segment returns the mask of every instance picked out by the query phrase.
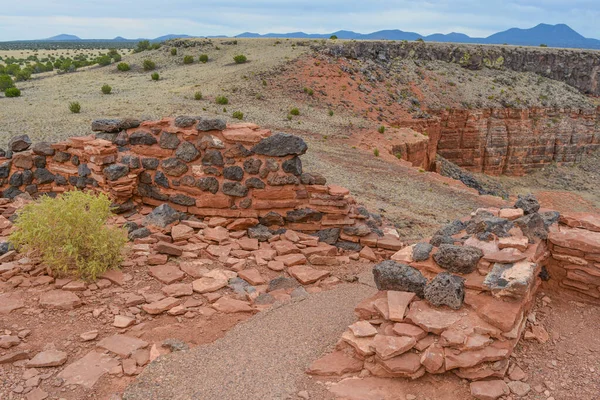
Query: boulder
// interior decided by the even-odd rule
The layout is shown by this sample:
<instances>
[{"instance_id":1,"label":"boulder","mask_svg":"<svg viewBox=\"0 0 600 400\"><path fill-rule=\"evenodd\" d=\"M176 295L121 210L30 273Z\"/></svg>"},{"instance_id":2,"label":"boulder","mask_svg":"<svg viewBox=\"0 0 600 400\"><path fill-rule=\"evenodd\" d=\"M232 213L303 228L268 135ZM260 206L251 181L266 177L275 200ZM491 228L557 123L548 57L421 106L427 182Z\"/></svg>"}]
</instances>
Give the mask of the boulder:
<instances>
[{"instance_id":1,"label":"boulder","mask_svg":"<svg viewBox=\"0 0 600 400\"><path fill-rule=\"evenodd\" d=\"M386 260L376 265L373 270L374 279L378 290L390 290L416 293L421 299L424 295L424 289L427 282L426 278L418 270L407 265L398 263L390 260Z\"/></svg>"},{"instance_id":2,"label":"boulder","mask_svg":"<svg viewBox=\"0 0 600 400\"><path fill-rule=\"evenodd\" d=\"M189 116L179 116L175 118L174 123L176 127L183 128L187 128L192 126L198 121L194 118Z\"/></svg>"},{"instance_id":3,"label":"boulder","mask_svg":"<svg viewBox=\"0 0 600 400\"><path fill-rule=\"evenodd\" d=\"M179 220L180 214L175 210L167 204L162 204L154 209L151 213L147 215L144 221L144 225L153 225L162 228L164 228L170 224L175 222Z\"/></svg>"},{"instance_id":4,"label":"boulder","mask_svg":"<svg viewBox=\"0 0 600 400\"><path fill-rule=\"evenodd\" d=\"M126 118L128 119L99 119L92 121L92 131L110 133L116 133L122 130L136 128L140 126L141 121L134 119Z\"/></svg>"},{"instance_id":5,"label":"boulder","mask_svg":"<svg viewBox=\"0 0 600 400\"><path fill-rule=\"evenodd\" d=\"M293 175L297 176L301 176L302 174L302 163L300 158L297 156L283 162L282 164L282 168L284 172L293 174Z\"/></svg>"},{"instance_id":6,"label":"boulder","mask_svg":"<svg viewBox=\"0 0 600 400\"><path fill-rule=\"evenodd\" d=\"M109 181L115 181L125 176L130 172L128 166L121 164L113 164L103 169L104 174Z\"/></svg>"},{"instance_id":7,"label":"boulder","mask_svg":"<svg viewBox=\"0 0 600 400\"><path fill-rule=\"evenodd\" d=\"M525 215L533 214L538 212L540 208L540 204L535 196L531 194L525 195L519 195L516 204L515 202L515 207L523 210Z\"/></svg>"},{"instance_id":8,"label":"boulder","mask_svg":"<svg viewBox=\"0 0 600 400\"><path fill-rule=\"evenodd\" d=\"M220 119L210 119L201 117L198 121L196 128L199 131L204 131L219 130L221 131L226 129L226 124L224 120Z\"/></svg>"},{"instance_id":9,"label":"boulder","mask_svg":"<svg viewBox=\"0 0 600 400\"><path fill-rule=\"evenodd\" d=\"M257 239L261 242L263 242L267 241L273 236L272 234L266 226L260 224L255 226L254 227L248 228L248 237L250 238Z\"/></svg>"},{"instance_id":10,"label":"boulder","mask_svg":"<svg viewBox=\"0 0 600 400\"><path fill-rule=\"evenodd\" d=\"M308 147L302 138L294 135L283 133L277 133L269 137L263 139L251 149L257 154L275 157L283 157L289 155L301 155L307 152Z\"/></svg>"},{"instance_id":11,"label":"boulder","mask_svg":"<svg viewBox=\"0 0 600 400\"><path fill-rule=\"evenodd\" d=\"M469 222L466 229L467 233L472 234L483 235L492 233L499 237L506 237L510 236L509 232L514 226L513 222L512 222L507 219L494 216L488 213L481 213L472 218Z\"/></svg>"},{"instance_id":12,"label":"boulder","mask_svg":"<svg viewBox=\"0 0 600 400\"><path fill-rule=\"evenodd\" d=\"M30 146L31 146L32 142L28 135L20 135L12 138L10 140L8 144L8 148L13 152L19 152L27 150Z\"/></svg>"},{"instance_id":13,"label":"boulder","mask_svg":"<svg viewBox=\"0 0 600 400\"><path fill-rule=\"evenodd\" d=\"M464 282L463 278L446 272L442 272L435 277L430 283L426 285L424 291L425 299L433 305L438 306L446 305L454 309L460 309L463 303L465 294Z\"/></svg>"},{"instance_id":14,"label":"boulder","mask_svg":"<svg viewBox=\"0 0 600 400\"><path fill-rule=\"evenodd\" d=\"M433 257L437 264L450 272L466 274L473 272L477 266L477 264L484 254L480 249L468 246L461 246L446 244L441 244L437 252Z\"/></svg>"},{"instance_id":15,"label":"boulder","mask_svg":"<svg viewBox=\"0 0 600 400\"><path fill-rule=\"evenodd\" d=\"M53 156L55 152L54 148L53 148L49 142L38 142L32 146L32 150L34 154L44 156Z\"/></svg>"},{"instance_id":16,"label":"boulder","mask_svg":"<svg viewBox=\"0 0 600 400\"><path fill-rule=\"evenodd\" d=\"M520 228L524 235L529 239L530 243L533 243L537 240L546 240L548 237L548 228L543 218L537 213L532 213L524 216L514 221L515 225Z\"/></svg>"},{"instance_id":17,"label":"boulder","mask_svg":"<svg viewBox=\"0 0 600 400\"><path fill-rule=\"evenodd\" d=\"M416 244L413 248L412 257L414 261L424 261L428 259L432 250L433 250L433 246L432 245L428 243L421 242Z\"/></svg>"}]
</instances>

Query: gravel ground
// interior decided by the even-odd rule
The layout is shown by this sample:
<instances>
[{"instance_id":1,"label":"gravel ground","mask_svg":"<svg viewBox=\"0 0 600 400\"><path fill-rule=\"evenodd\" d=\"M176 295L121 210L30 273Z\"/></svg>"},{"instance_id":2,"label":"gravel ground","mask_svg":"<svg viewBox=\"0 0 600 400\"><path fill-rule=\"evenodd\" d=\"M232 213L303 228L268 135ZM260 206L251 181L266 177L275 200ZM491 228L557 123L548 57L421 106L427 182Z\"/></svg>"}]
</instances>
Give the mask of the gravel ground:
<instances>
[{"instance_id":1,"label":"gravel ground","mask_svg":"<svg viewBox=\"0 0 600 400\"><path fill-rule=\"evenodd\" d=\"M333 290L314 294L302 300L296 301L257 315L248 321L237 325L222 338L208 345L198 347L188 352L174 354L156 361L147 367L137 380L124 394L123 400L176 399L278 399L295 398L295 394L305 388L299 386L307 380L304 372L310 363L319 357L338 340L344 329L356 319L353 312L356 303L376 292L373 288L358 284L344 284Z\"/></svg>"}]
</instances>

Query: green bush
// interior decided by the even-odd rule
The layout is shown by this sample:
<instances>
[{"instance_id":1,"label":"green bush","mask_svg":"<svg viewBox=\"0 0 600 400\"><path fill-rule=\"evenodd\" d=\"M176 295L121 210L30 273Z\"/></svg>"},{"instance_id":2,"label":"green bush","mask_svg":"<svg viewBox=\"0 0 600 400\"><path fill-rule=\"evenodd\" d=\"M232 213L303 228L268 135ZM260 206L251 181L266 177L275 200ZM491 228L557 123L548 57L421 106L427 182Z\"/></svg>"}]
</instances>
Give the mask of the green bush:
<instances>
[{"instance_id":1,"label":"green bush","mask_svg":"<svg viewBox=\"0 0 600 400\"><path fill-rule=\"evenodd\" d=\"M374 149L374 155L377 157L379 157L380 154L379 149L375 148L377 149Z\"/></svg>"},{"instance_id":2,"label":"green bush","mask_svg":"<svg viewBox=\"0 0 600 400\"><path fill-rule=\"evenodd\" d=\"M131 69L129 64L124 62L122 62L118 64L117 67L118 70L123 72L128 71Z\"/></svg>"},{"instance_id":3,"label":"green bush","mask_svg":"<svg viewBox=\"0 0 600 400\"><path fill-rule=\"evenodd\" d=\"M313 96L314 92L313 89L305 87L303 90L304 92L310 96Z\"/></svg>"},{"instance_id":4,"label":"green bush","mask_svg":"<svg viewBox=\"0 0 600 400\"><path fill-rule=\"evenodd\" d=\"M207 54L201 54L199 57L199 61L203 63L204 63L208 62L209 58Z\"/></svg>"},{"instance_id":5,"label":"green bush","mask_svg":"<svg viewBox=\"0 0 600 400\"><path fill-rule=\"evenodd\" d=\"M73 113L80 113L81 109L79 102L71 102L69 105L69 110Z\"/></svg>"},{"instance_id":6,"label":"green bush","mask_svg":"<svg viewBox=\"0 0 600 400\"><path fill-rule=\"evenodd\" d=\"M233 111L232 117L239 120L242 120L244 116L243 112L239 111L235 111L234 113Z\"/></svg>"},{"instance_id":7,"label":"green bush","mask_svg":"<svg viewBox=\"0 0 600 400\"><path fill-rule=\"evenodd\" d=\"M193 56L189 55L185 55L187 56L184 56L183 61L184 64L191 64L195 61L194 60Z\"/></svg>"},{"instance_id":8,"label":"green bush","mask_svg":"<svg viewBox=\"0 0 600 400\"><path fill-rule=\"evenodd\" d=\"M172 56L178 55L177 54L177 49L175 48L171 48L170 52Z\"/></svg>"},{"instance_id":9,"label":"green bush","mask_svg":"<svg viewBox=\"0 0 600 400\"><path fill-rule=\"evenodd\" d=\"M105 224L111 215L111 200L104 194L95 195L79 191L70 191L57 198L43 196L40 200L26 205L19 214L14 231L10 236L9 240L18 250L33 251L41 256L43 264L47 266L57 275L69 275L73 274L85 279L94 279L109 269L118 267L122 259L123 248L127 241L126 231L122 228L110 227Z\"/></svg>"},{"instance_id":10,"label":"green bush","mask_svg":"<svg viewBox=\"0 0 600 400\"><path fill-rule=\"evenodd\" d=\"M196 93L195 91L194 98L196 100L202 100L203 96L201 91L197 91Z\"/></svg>"},{"instance_id":11,"label":"green bush","mask_svg":"<svg viewBox=\"0 0 600 400\"><path fill-rule=\"evenodd\" d=\"M9 75L0 75L0 91L5 91L6 89L14 87L14 83L12 79Z\"/></svg>"},{"instance_id":12,"label":"green bush","mask_svg":"<svg viewBox=\"0 0 600 400\"><path fill-rule=\"evenodd\" d=\"M32 74L32 70L28 68L25 68L21 70L16 72L15 75L15 80L18 81L26 81L30 79Z\"/></svg>"},{"instance_id":13,"label":"green bush","mask_svg":"<svg viewBox=\"0 0 600 400\"><path fill-rule=\"evenodd\" d=\"M117 54L116 52L111 55L113 61L116 62L120 62L122 60L122 56L118 53Z\"/></svg>"},{"instance_id":14,"label":"green bush","mask_svg":"<svg viewBox=\"0 0 600 400\"><path fill-rule=\"evenodd\" d=\"M11 88L7 88L4 92L6 97L12 98L15 97L20 97L21 93L21 92L18 88L14 87L9 87Z\"/></svg>"},{"instance_id":15,"label":"green bush","mask_svg":"<svg viewBox=\"0 0 600 400\"><path fill-rule=\"evenodd\" d=\"M242 54L234 56L234 60L236 64L242 64L247 62L247 57L244 55L240 55Z\"/></svg>"},{"instance_id":16,"label":"green bush","mask_svg":"<svg viewBox=\"0 0 600 400\"><path fill-rule=\"evenodd\" d=\"M158 81L160 78L159 74L155 72L151 74L151 79L155 81Z\"/></svg>"},{"instance_id":17,"label":"green bush","mask_svg":"<svg viewBox=\"0 0 600 400\"><path fill-rule=\"evenodd\" d=\"M331 35L329 39L332 40L336 40L338 39L337 35Z\"/></svg>"},{"instance_id":18,"label":"green bush","mask_svg":"<svg viewBox=\"0 0 600 400\"><path fill-rule=\"evenodd\" d=\"M156 63L151 60L148 59L143 61L143 69L146 71L154 70L156 67Z\"/></svg>"},{"instance_id":19,"label":"green bush","mask_svg":"<svg viewBox=\"0 0 600 400\"><path fill-rule=\"evenodd\" d=\"M101 87L101 89L102 93L106 95L110 94L112 90L112 87L107 84L106 84Z\"/></svg>"},{"instance_id":20,"label":"green bush","mask_svg":"<svg viewBox=\"0 0 600 400\"><path fill-rule=\"evenodd\" d=\"M382 134L385 132L385 126L381 125L383 126L381 126L378 128L378 132Z\"/></svg>"},{"instance_id":21,"label":"green bush","mask_svg":"<svg viewBox=\"0 0 600 400\"><path fill-rule=\"evenodd\" d=\"M217 104L222 105L227 105L228 103L228 98L224 96L218 96L215 101L216 101Z\"/></svg>"},{"instance_id":22,"label":"green bush","mask_svg":"<svg viewBox=\"0 0 600 400\"><path fill-rule=\"evenodd\" d=\"M292 108L289 113L291 115L296 116L300 115L300 112L298 108Z\"/></svg>"},{"instance_id":23,"label":"green bush","mask_svg":"<svg viewBox=\"0 0 600 400\"><path fill-rule=\"evenodd\" d=\"M105 55L105 56L98 57L96 60L97 64L98 64L101 66L106 66L110 64L111 63L111 59L109 56Z\"/></svg>"},{"instance_id":24,"label":"green bush","mask_svg":"<svg viewBox=\"0 0 600 400\"><path fill-rule=\"evenodd\" d=\"M151 48L149 40L141 40L143 41L138 42L136 49L134 49L134 53L136 53L148 50Z\"/></svg>"},{"instance_id":25,"label":"green bush","mask_svg":"<svg viewBox=\"0 0 600 400\"><path fill-rule=\"evenodd\" d=\"M328 113L329 116L333 116L334 114L335 113L331 110L329 110Z\"/></svg>"}]
</instances>

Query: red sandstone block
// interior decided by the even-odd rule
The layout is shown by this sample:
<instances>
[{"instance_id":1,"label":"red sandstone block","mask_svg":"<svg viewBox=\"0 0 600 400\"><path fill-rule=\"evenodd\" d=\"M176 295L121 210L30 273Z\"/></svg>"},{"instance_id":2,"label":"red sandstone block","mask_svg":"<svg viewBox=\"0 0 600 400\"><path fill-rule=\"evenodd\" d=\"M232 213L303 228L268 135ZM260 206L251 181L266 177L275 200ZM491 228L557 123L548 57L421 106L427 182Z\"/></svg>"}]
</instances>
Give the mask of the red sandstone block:
<instances>
[{"instance_id":1,"label":"red sandstone block","mask_svg":"<svg viewBox=\"0 0 600 400\"><path fill-rule=\"evenodd\" d=\"M294 187L290 185L290 188L283 187L280 189L274 189L272 188L261 190L254 189L252 192L252 198L260 200L283 200L290 199L288 200L296 199L296 190L292 189Z\"/></svg>"},{"instance_id":2,"label":"red sandstone block","mask_svg":"<svg viewBox=\"0 0 600 400\"><path fill-rule=\"evenodd\" d=\"M254 130L246 127L236 128L231 129L227 129L221 132L223 136L228 142L253 144L259 142L263 139L271 135L271 131L267 129L259 130Z\"/></svg>"},{"instance_id":3,"label":"red sandstone block","mask_svg":"<svg viewBox=\"0 0 600 400\"><path fill-rule=\"evenodd\" d=\"M253 210L241 210L221 209L207 208L189 207L188 212L198 216L207 217L213 217L238 218L257 218L258 216L257 211Z\"/></svg>"},{"instance_id":4,"label":"red sandstone block","mask_svg":"<svg viewBox=\"0 0 600 400\"><path fill-rule=\"evenodd\" d=\"M135 154L142 155L147 157L164 158L170 158L173 154L173 150L163 149L157 145L151 146L136 145L131 147L131 152Z\"/></svg>"},{"instance_id":5,"label":"red sandstone block","mask_svg":"<svg viewBox=\"0 0 600 400\"><path fill-rule=\"evenodd\" d=\"M231 207L232 198L223 194L215 194L215 195L203 193L203 195L196 199L196 208L212 208L223 209Z\"/></svg>"},{"instance_id":6,"label":"red sandstone block","mask_svg":"<svg viewBox=\"0 0 600 400\"><path fill-rule=\"evenodd\" d=\"M253 207L257 210L265 210L282 209L293 208L298 206L302 203L297 200L255 200Z\"/></svg>"}]
</instances>

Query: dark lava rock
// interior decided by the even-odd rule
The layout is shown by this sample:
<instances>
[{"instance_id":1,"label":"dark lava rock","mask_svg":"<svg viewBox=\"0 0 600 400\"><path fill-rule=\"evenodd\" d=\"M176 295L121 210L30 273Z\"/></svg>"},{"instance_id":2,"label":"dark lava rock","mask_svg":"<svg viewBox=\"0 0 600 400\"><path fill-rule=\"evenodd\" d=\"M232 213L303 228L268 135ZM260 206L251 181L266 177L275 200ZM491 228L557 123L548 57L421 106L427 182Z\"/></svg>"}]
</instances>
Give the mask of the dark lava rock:
<instances>
[{"instance_id":1,"label":"dark lava rock","mask_svg":"<svg viewBox=\"0 0 600 400\"><path fill-rule=\"evenodd\" d=\"M319 238L319 241L332 245L333 245L338 241L340 236L341 230L340 228L329 228L318 231L311 236L315 236Z\"/></svg>"},{"instance_id":2,"label":"dark lava rock","mask_svg":"<svg viewBox=\"0 0 600 400\"><path fill-rule=\"evenodd\" d=\"M334 243L334 246L343 250L359 252L362 248L362 246L358 243L347 241L342 240L338 240L338 241Z\"/></svg>"},{"instance_id":3,"label":"dark lava rock","mask_svg":"<svg viewBox=\"0 0 600 400\"><path fill-rule=\"evenodd\" d=\"M200 153L192 143L187 141L183 141L178 147L175 153L176 157L186 162L191 162L197 159L200 155Z\"/></svg>"},{"instance_id":4,"label":"dark lava rock","mask_svg":"<svg viewBox=\"0 0 600 400\"><path fill-rule=\"evenodd\" d=\"M350 236L357 236L362 237L366 236L371 233L371 230L367 225L363 224L354 224L356 225L348 226L344 227L343 230L344 233Z\"/></svg>"},{"instance_id":5,"label":"dark lava rock","mask_svg":"<svg viewBox=\"0 0 600 400\"><path fill-rule=\"evenodd\" d=\"M111 211L114 213L119 214L123 213L130 212L136 208L136 204L131 200L129 200L123 203L112 203L111 206Z\"/></svg>"},{"instance_id":6,"label":"dark lava rock","mask_svg":"<svg viewBox=\"0 0 600 400\"><path fill-rule=\"evenodd\" d=\"M299 157L294 157L288 160L287 160L282 163L282 168L284 172L294 174L292 175L301 176L302 174L302 163Z\"/></svg>"},{"instance_id":7,"label":"dark lava rock","mask_svg":"<svg viewBox=\"0 0 600 400\"><path fill-rule=\"evenodd\" d=\"M2 197L4 198L13 199L19 195L24 193L15 187L11 186L10 187L3 191L2 193ZM13 214L16 215L18 214Z\"/></svg>"},{"instance_id":8,"label":"dark lava rock","mask_svg":"<svg viewBox=\"0 0 600 400\"><path fill-rule=\"evenodd\" d=\"M68 183L66 178L64 176L57 174L55 176L55 183L60 186L64 186Z\"/></svg>"},{"instance_id":9,"label":"dark lava rock","mask_svg":"<svg viewBox=\"0 0 600 400\"><path fill-rule=\"evenodd\" d=\"M196 127L197 131L202 131L219 130L221 131L226 129L226 124L224 120L220 119L214 119L200 118Z\"/></svg>"},{"instance_id":10,"label":"dark lava rock","mask_svg":"<svg viewBox=\"0 0 600 400\"><path fill-rule=\"evenodd\" d=\"M163 131L160 136L159 141L159 146L164 149L175 149L179 146L180 142L180 141L176 134L171 133Z\"/></svg>"},{"instance_id":11,"label":"dark lava rock","mask_svg":"<svg viewBox=\"0 0 600 400\"><path fill-rule=\"evenodd\" d=\"M240 183L238 182L224 182L222 186L222 192L227 195L237 197L245 197L248 193L248 188Z\"/></svg>"},{"instance_id":12,"label":"dark lava rock","mask_svg":"<svg viewBox=\"0 0 600 400\"><path fill-rule=\"evenodd\" d=\"M556 211L549 211L540 213L539 214L543 220L545 225L548 230L550 226L559 221L560 217L560 213Z\"/></svg>"},{"instance_id":13,"label":"dark lava rock","mask_svg":"<svg viewBox=\"0 0 600 400\"><path fill-rule=\"evenodd\" d=\"M248 228L247 233L248 231L248 237L252 238L257 239L261 242L263 242L267 241L273 236L272 234L266 226L260 224L253 227Z\"/></svg>"},{"instance_id":14,"label":"dark lava rock","mask_svg":"<svg viewBox=\"0 0 600 400\"><path fill-rule=\"evenodd\" d=\"M60 151L58 153L57 151L53 157L53 160L60 163L64 163L70 160L72 155L66 152Z\"/></svg>"},{"instance_id":15,"label":"dark lava rock","mask_svg":"<svg viewBox=\"0 0 600 400\"><path fill-rule=\"evenodd\" d=\"M325 185L327 181L326 182L326 178L319 174L311 173L302 173L300 177L301 183L305 185Z\"/></svg>"},{"instance_id":16,"label":"dark lava rock","mask_svg":"<svg viewBox=\"0 0 600 400\"><path fill-rule=\"evenodd\" d=\"M433 246L432 245L428 243L421 242L416 244L413 248L413 252L412 257L414 261L424 261L428 259L432 250L433 250Z\"/></svg>"},{"instance_id":17,"label":"dark lava rock","mask_svg":"<svg viewBox=\"0 0 600 400\"><path fill-rule=\"evenodd\" d=\"M271 294L267 293L262 293L254 300L254 304L261 305L265 305L272 304L276 302L276 300Z\"/></svg>"},{"instance_id":18,"label":"dark lava rock","mask_svg":"<svg viewBox=\"0 0 600 400\"><path fill-rule=\"evenodd\" d=\"M92 130L98 132L115 133L125 129L138 128L141 122L139 120L131 119L100 119L92 121Z\"/></svg>"},{"instance_id":19,"label":"dark lava rock","mask_svg":"<svg viewBox=\"0 0 600 400\"><path fill-rule=\"evenodd\" d=\"M241 167L237 166L232 166L228 167L223 168L223 175L225 179L236 181L240 181L243 179L244 173L243 169Z\"/></svg>"},{"instance_id":20,"label":"dark lava rock","mask_svg":"<svg viewBox=\"0 0 600 400\"><path fill-rule=\"evenodd\" d=\"M373 273L376 285L378 290L390 290L411 292L415 293L422 298L424 294L424 290L427 280L418 270L405 264L401 264L391 260L387 260L376 265L373 269Z\"/></svg>"},{"instance_id":21,"label":"dark lava rock","mask_svg":"<svg viewBox=\"0 0 600 400\"><path fill-rule=\"evenodd\" d=\"M33 181L33 175L32 171L28 170L24 170L26 171L22 171L23 184L26 185L30 185Z\"/></svg>"},{"instance_id":22,"label":"dark lava rock","mask_svg":"<svg viewBox=\"0 0 600 400\"><path fill-rule=\"evenodd\" d=\"M245 186L249 188L264 189L265 187L265 183L261 180L257 178L253 177L248 179L245 182Z\"/></svg>"},{"instance_id":23,"label":"dark lava rock","mask_svg":"<svg viewBox=\"0 0 600 400\"><path fill-rule=\"evenodd\" d=\"M300 182L298 178L296 176L292 175L271 175L267 180L268 184L272 186L298 185Z\"/></svg>"},{"instance_id":24,"label":"dark lava rock","mask_svg":"<svg viewBox=\"0 0 600 400\"><path fill-rule=\"evenodd\" d=\"M472 234L492 233L499 237L508 237L510 236L509 232L514 226L513 222L506 219L483 213L475 216L469 221L466 229L467 233Z\"/></svg>"},{"instance_id":25,"label":"dark lava rock","mask_svg":"<svg viewBox=\"0 0 600 400\"><path fill-rule=\"evenodd\" d=\"M10 176L9 183L10 186L19 187L22 185L23 185L23 176L22 172L17 171Z\"/></svg>"},{"instance_id":26,"label":"dark lava rock","mask_svg":"<svg viewBox=\"0 0 600 400\"><path fill-rule=\"evenodd\" d=\"M176 158L169 158L162 161L162 168L167 175L174 176L180 176L184 174L189 170L187 164Z\"/></svg>"},{"instance_id":27,"label":"dark lava rock","mask_svg":"<svg viewBox=\"0 0 600 400\"><path fill-rule=\"evenodd\" d=\"M453 273L458 273L467 274L475 270L478 262L483 255L483 252L477 248L469 246L459 246L447 244L442 244L434 255L434 259L439 266Z\"/></svg>"},{"instance_id":28,"label":"dark lava rock","mask_svg":"<svg viewBox=\"0 0 600 400\"><path fill-rule=\"evenodd\" d=\"M128 233L129 234L137 229L141 228L140 227L138 224L132 221L128 221L123 224L123 227L127 229Z\"/></svg>"},{"instance_id":29,"label":"dark lava rock","mask_svg":"<svg viewBox=\"0 0 600 400\"><path fill-rule=\"evenodd\" d=\"M259 219L260 224L267 226L275 225L279 226L283 226L284 225L284 221L283 216L280 215L280 214L273 211L269 211L269 212Z\"/></svg>"},{"instance_id":30,"label":"dark lava rock","mask_svg":"<svg viewBox=\"0 0 600 400\"><path fill-rule=\"evenodd\" d=\"M6 254L9 250L10 252L11 247L10 243L6 242L2 242L1 244L0 242L0 256Z\"/></svg>"},{"instance_id":31,"label":"dark lava rock","mask_svg":"<svg viewBox=\"0 0 600 400\"><path fill-rule=\"evenodd\" d=\"M192 176L187 175L183 177L182 177L180 181L182 186L183 185L186 186L191 187L195 186L196 182L195 178Z\"/></svg>"},{"instance_id":32,"label":"dark lava rock","mask_svg":"<svg viewBox=\"0 0 600 400\"><path fill-rule=\"evenodd\" d=\"M195 206L196 202L197 201L193 198L182 194L178 194L170 196L170 200L172 203L184 206Z\"/></svg>"},{"instance_id":33,"label":"dark lava rock","mask_svg":"<svg viewBox=\"0 0 600 400\"><path fill-rule=\"evenodd\" d=\"M279 133L263 139L251 149L257 154L258 154L276 157L283 157L289 155L301 155L306 153L308 147L302 138L294 135L282 133Z\"/></svg>"},{"instance_id":34,"label":"dark lava rock","mask_svg":"<svg viewBox=\"0 0 600 400\"><path fill-rule=\"evenodd\" d=\"M548 227L542 217L539 213L533 213L524 216L514 221L515 225L520 228L524 235L528 238L530 243L534 243L537 239L546 240L548 236Z\"/></svg>"},{"instance_id":35,"label":"dark lava rock","mask_svg":"<svg viewBox=\"0 0 600 400\"><path fill-rule=\"evenodd\" d=\"M147 132L140 131L136 132L135 132L129 136L129 143L132 145L153 145L157 143L158 142L156 138L151 134Z\"/></svg>"},{"instance_id":36,"label":"dark lava rock","mask_svg":"<svg viewBox=\"0 0 600 400\"><path fill-rule=\"evenodd\" d=\"M424 293L425 299L434 306L441 306L445 305L457 310L460 309L464 301L465 291L464 282L463 278L446 272L442 272L437 275L430 283L425 286Z\"/></svg>"},{"instance_id":37,"label":"dark lava rock","mask_svg":"<svg viewBox=\"0 0 600 400\"><path fill-rule=\"evenodd\" d=\"M5 161L4 163L0 164L0 179L3 179L8 177L10 173L10 170L12 165L12 161Z\"/></svg>"},{"instance_id":38,"label":"dark lava rock","mask_svg":"<svg viewBox=\"0 0 600 400\"><path fill-rule=\"evenodd\" d=\"M284 289L293 289L300 286L300 284L295 278L291 277L277 277L269 282L267 292Z\"/></svg>"},{"instance_id":39,"label":"dark lava rock","mask_svg":"<svg viewBox=\"0 0 600 400\"><path fill-rule=\"evenodd\" d=\"M314 222L322 220L323 214L316 210L308 208L303 209L299 209L287 212L286 215L285 220L289 222L293 222L297 223L302 222Z\"/></svg>"},{"instance_id":40,"label":"dark lava rock","mask_svg":"<svg viewBox=\"0 0 600 400\"><path fill-rule=\"evenodd\" d=\"M128 166L121 164L113 164L103 169L103 172L105 176L106 176L108 180L113 181L120 179L120 178L125 176L129 173L129 169ZM37 169L36 172L38 171Z\"/></svg>"},{"instance_id":41,"label":"dark lava rock","mask_svg":"<svg viewBox=\"0 0 600 400\"><path fill-rule=\"evenodd\" d=\"M224 160L222 155L220 151L210 149L212 150L207 150L202 158L202 164L208 166L214 165L215 166L224 166Z\"/></svg>"},{"instance_id":42,"label":"dark lava rock","mask_svg":"<svg viewBox=\"0 0 600 400\"><path fill-rule=\"evenodd\" d=\"M35 156L33 159L33 163L36 168L45 168L46 166L46 157L44 156Z\"/></svg>"},{"instance_id":43,"label":"dark lava rock","mask_svg":"<svg viewBox=\"0 0 600 400\"><path fill-rule=\"evenodd\" d=\"M159 159L155 158L143 158L141 159L142 167L145 169L152 170L156 170L158 167L160 162Z\"/></svg>"},{"instance_id":44,"label":"dark lava rock","mask_svg":"<svg viewBox=\"0 0 600 400\"><path fill-rule=\"evenodd\" d=\"M253 175L258 174L262 165L262 160L250 158L245 160L243 166L245 171L249 174Z\"/></svg>"},{"instance_id":45,"label":"dark lava rock","mask_svg":"<svg viewBox=\"0 0 600 400\"><path fill-rule=\"evenodd\" d=\"M181 351L185 351L189 350L189 345L182 341L178 339L169 338L169 339L164 340L162 344L162 347L166 348L172 351L173 352Z\"/></svg>"},{"instance_id":46,"label":"dark lava rock","mask_svg":"<svg viewBox=\"0 0 600 400\"><path fill-rule=\"evenodd\" d=\"M54 148L52 148L51 144L48 142L38 142L32 146L32 150L34 154L44 156L53 156L55 152Z\"/></svg>"},{"instance_id":47,"label":"dark lava rock","mask_svg":"<svg viewBox=\"0 0 600 400\"><path fill-rule=\"evenodd\" d=\"M466 226L463 222L459 220L456 220L446 225L436 232L433 236L450 236L454 235L458 233L466 228Z\"/></svg>"},{"instance_id":48,"label":"dark lava rock","mask_svg":"<svg viewBox=\"0 0 600 400\"><path fill-rule=\"evenodd\" d=\"M36 179L38 184L44 184L53 182L55 178L55 176L46 169L44 168L39 168L35 170L33 174L35 179Z\"/></svg>"},{"instance_id":49,"label":"dark lava rock","mask_svg":"<svg viewBox=\"0 0 600 400\"><path fill-rule=\"evenodd\" d=\"M533 214L538 212L540 208L540 205L536 197L532 194L525 195L519 195L516 204L515 202L515 207L518 208L523 209L525 215Z\"/></svg>"},{"instance_id":50,"label":"dark lava rock","mask_svg":"<svg viewBox=\"0 0 600 400\"><path fill-rule=\"evenodd\" d=\"M175 222L180 219L180 214L175 210L167 204L162 204L154 209L151 213L147 215L144 221L144 225L153 225L162 228L164 228L170 224Z\"/></svg>"},{"instance_id":51,"label":"dark lava rock","mask_svg":"<svg viewBox=\"0 0 600 400\"><path fill-rule=\"evenodd\" d=\"M247 209L251 207L252 203L252 199L251 198L247 198L242 200L239 202L239 207L243 209Z\"/></svg>"},{"instance_id":52,"label":"dark lava rock","mask_svg":"<svg viewBox=\"0 0 600 400\"><path fill-rule=\"evenodd\" d=\"M198 121L194 118L189 116L179 116L175 118L174 123L176 127L183 128L187 128L192 126Z\"/></svg>"},{"instance_id":53,"label":"dark lava rock","mask_svg":"<svg viewBox=\"0 0 600 400\"><path fill-rule=\"evenodd\" d=\"M219 188L219 182L216 178L212 177L204 177L197 180L199 181L196 184L197 187L204 191L210 192L214 194L218 192Z\"/></svg>"},{"instance_id":54,"label":"dark lava rock","mask_svg":"<svg viewBox=\"0 0 600 400\"><path fill-rule=\"evenodd\" d=\"M12 138L10 140L8 144L8 148L13 152L19 152L27 150L30 146L31 146L32 142L28 135L20 135Z\"/></svg>"},{"instance_id":55,"label":"dark lava rock","mask_svg":"<svg viewBox=\"0 0 600 400\"><path fill-rule=\"evenodd\" d=\"M227 157L232 158L244 158L249 156L253 154L253 152L247 149L247 148L240 144L237 144L226 151L225 151L224 155Z\"/></svg>"},{"instance_id":56,"label":"dark lava rock","mask_svg":"<svg viewBox=\"0 0 600 400\"><path fill-rule=\"evenodd\" d=\"M157 171L154 178L154 181L156 184L165 188L169 188L170 187L168 177L167 179L166 175L159 171Z\"/></svg>"},{"instance_id":57,"label":"dark lava rock","mask_svg":"<svg viewBox=\"0 0 600 400\"><path fill-rule=\"evenodd\" d=\"M129 137L125 131L120 131L115 137L113 142L118 146L122 147L127 145L129 142Z\"/></svg>"}]
</instances>

